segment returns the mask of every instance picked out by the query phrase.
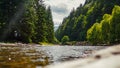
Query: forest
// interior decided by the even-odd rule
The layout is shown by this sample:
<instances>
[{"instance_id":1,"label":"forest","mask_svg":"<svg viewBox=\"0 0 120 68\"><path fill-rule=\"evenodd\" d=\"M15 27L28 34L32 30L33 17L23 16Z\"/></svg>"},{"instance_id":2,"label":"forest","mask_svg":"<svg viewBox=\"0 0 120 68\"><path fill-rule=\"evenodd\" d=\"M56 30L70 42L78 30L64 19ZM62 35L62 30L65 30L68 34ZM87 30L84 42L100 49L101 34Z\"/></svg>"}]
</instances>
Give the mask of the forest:
<instances>
[{"instance_id":1,"label":"forest","mask_svg":"<svg viewBox=\"0 0 120 68\"><path fill-rule=\"evenodd\" d=\"M120 0L0 0L0 68L120 68L120 35ZM80 5L75 3L77 3L78 2L82 3ZM66 16L68 12L69 14L70 15ZM76 7L71 10L72 7ZM55 28L58 27L58 29ZM79 7L76 6L78 5ZM65 17L64 19L62 18Z\"/></svg>"},{"instance_id":2,"label":"forest","mask_svg":"<svg viewBox=\"0 0 120 68\"><path fill-rule=\"evenodd\" d=\"M43 0L20 0L22 1L16 0L1 0L0 3L0 42L14 42L33 43L39 43L43 42L50 43L55 43L59 42L56 40L58 40L63 43L67 42L68 41L70 42L75 41L79 42L86 41L91 43L92 44L109 44L120 43L120 5L120 1L118 0L86 0L84 4L80 4L78 8L76 9L73 8L68 16L64 18L62 24L61 23L55 33L54 30L54 24L52 14L51 7L45 5Z\"/></svg>"},{"instance_id":3,"label":"forest","mask_svg":"<svg viewBox=\"0 0 120 68\"><path fill-rule=\"evenodd\" d=\"M41 42L54 43L55 36L54 35L54 24L53 22L51 9L50 7L46 7L43 0L0 0L0 42L15 42L32 43L39 43Z\"/></svg>"},{"instance_id":4,"label":"forest","mask_svg":"<svg viewBox=\"0 0 120 68\"><path fill-rule=\"evenodd\" d=\"M119 7L120 3L120 0L86 0L85 4L83 6L82 4L76 9L71 10L71 14L70 12L69 16L65 17L62 23L59 27L55 33L56 38L60 41L62 41L63 38L67 36L69 39L69 41L87 41L91 43L92 44L111 44L120 43L120 5Z\"/></svg>"}]
</instances>

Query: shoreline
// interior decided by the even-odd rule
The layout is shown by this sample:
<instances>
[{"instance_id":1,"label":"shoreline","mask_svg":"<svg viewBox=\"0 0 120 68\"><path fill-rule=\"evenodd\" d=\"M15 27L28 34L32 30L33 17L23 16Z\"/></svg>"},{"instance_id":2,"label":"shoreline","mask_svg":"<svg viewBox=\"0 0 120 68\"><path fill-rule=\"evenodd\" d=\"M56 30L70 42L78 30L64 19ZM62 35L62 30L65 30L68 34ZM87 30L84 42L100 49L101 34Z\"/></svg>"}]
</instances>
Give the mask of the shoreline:
<instances>
[{"instance_id":1,"label":"shoreline","mask_svg":"<svg viewBox=\"0 0 120 68\"><path fill-rule=\"evenodd\" d=\"M52 46L50 45L52 44L48 45L50 44L44 45L37 44L31 43L26 44L24 43L0 43L0 46ZM119 45L120 43L116 43L118 44L101 44L97 45L85 44L79 44L67 45L55 44L52 45L53 46L112 46Z\"/></svg>"}]
</instances>

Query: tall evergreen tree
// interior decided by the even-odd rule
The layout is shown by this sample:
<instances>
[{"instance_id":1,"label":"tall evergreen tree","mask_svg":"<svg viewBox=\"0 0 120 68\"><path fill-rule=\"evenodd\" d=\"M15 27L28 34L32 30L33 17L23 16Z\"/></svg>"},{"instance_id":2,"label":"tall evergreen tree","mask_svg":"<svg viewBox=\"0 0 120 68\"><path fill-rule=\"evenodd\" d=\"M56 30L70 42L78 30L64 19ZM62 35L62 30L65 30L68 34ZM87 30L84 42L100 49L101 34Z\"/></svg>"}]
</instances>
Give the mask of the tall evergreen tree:
<instances>
[{"instance_id":1,"label":"tall evergreen tree","mask_svg":"<svg viewBox=\"0 0 120 68\"><path fill-rule=\"evenodd\" d=\"M47 35L46 28L47 30L46 21L46 10L42 0L40 0L40 4L39 5L39 0L37 0L37 5L36 3L37 8L36 9L38 17L38 19L36 25L36 30L35 28L36 33L34 41L37 43L40 42L47 42L46 35Z\"/></svg>"},{"instance_id":2,"label":"tall evergreen tree","mask_svg":"<svg viewBox=\"0 0 120 68\"><path fill-rule=\"evenodd\" d=\"M49 42L51 43L54 42L54 37L55 39L54 32L54 25L52 17L52 14L50 6L49 6L47 10L47 17L46 18L47 22L46 26L47 24L47 31L46 29L47 35L46 37L48 41Z\"/></svg>"},{"instance_id":3,"label":"tall evergreen tree","mask_svg":"<svg viewBox=\"0 0 120 68\"><path fill-rule=\"evenodd\" d=\"M25 7L24 12L22 16L20 20L19 18L19 21L17 25L15 26L17 26L17 30L16 31L20 36L19 35L18 40L22 41L23 42L32 42L32 38L34 37L35 33L35 24L37 21L37 16L35 8L35 1L33 0L29 0L25 2L24 7L24 9ZM23 29L23 27L24 27L24 28Z\"/></svg>"}]
</instances>

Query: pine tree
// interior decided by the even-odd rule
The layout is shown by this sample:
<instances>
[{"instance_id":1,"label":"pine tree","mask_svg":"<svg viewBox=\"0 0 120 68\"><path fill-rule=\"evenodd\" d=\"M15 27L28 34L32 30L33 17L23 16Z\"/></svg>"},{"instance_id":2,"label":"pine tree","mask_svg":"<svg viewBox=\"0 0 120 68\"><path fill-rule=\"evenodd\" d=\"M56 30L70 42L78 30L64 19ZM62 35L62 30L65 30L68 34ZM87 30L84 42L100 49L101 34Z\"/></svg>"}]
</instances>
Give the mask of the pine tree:
<instances>
[{"instance_id":1,"label":"pine tree","mask_svg":"<svg viewBox=\"0 0 120 68\"><path fill-rule=\"evenodd\" d=\"M46 33L47 31L47 36L46 37L49 43L53 43L54 41L54 27L53 29L54 25L52 17L52 14L50 6L49 6L47 10L47 18L46 16L47 24L47 28Z\"/></svg>"},{"instance_id":2,"label":"pine tree","mask_svg":"<svg viewBox=\"0 0 120 68\"><path fill-rule=\"evenodd\" d=\"M24 9L25 7L24 12L22 16L17 25L18 27L16 31L17 31L20 36L19 35L18 40L22 41L23 42L32 42L32 38L34 37L35 33L35 24L37 21L37 16L35 8L34 4L35 6L35 1L33 0L29 0L25 2ZM24 28L23 29L23 27L24 27Z\"/></svg>"},{"instance_id":3,"label":"pine tree","mask_svg":"<svg viewBox=\"0 0 120 68\"><path fill-rule=\"evenodd\" d=\"M36 30L35 28L36 34L34 40L36 43L43 42L47 42L46 35L47 35L46 28L47 30L46 21L46 8L45 10L46 7L44 5L42 0L40 1L40 5L39 3L38 0L36 6L38 7L36 8L38 19L36 25Z\"/></svg>"}]
</instances>

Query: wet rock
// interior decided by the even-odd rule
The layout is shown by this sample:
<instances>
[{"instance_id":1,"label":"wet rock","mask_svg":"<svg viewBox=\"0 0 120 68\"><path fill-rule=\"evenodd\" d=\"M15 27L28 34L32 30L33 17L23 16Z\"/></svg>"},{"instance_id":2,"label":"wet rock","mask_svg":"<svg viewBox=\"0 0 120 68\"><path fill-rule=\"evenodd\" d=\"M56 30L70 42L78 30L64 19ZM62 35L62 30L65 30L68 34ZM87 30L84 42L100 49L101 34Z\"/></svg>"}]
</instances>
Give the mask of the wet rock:
<instances>
[{"instance_id":1,"label":"wet rock","mask_svg":"<svg viewBox=\"0 0 120 68\"><path fill-rule=\"evenodd\" d=\"M66 61L68 62L61 63L54 65L47 66L46 68L120 68L120 45L115 46L117 45L111 47L95 52L92 56L82 59L80 59L72 61ZM92 51L87 51L84 53L88 53Z\"/></svg>"}]
</instances>

